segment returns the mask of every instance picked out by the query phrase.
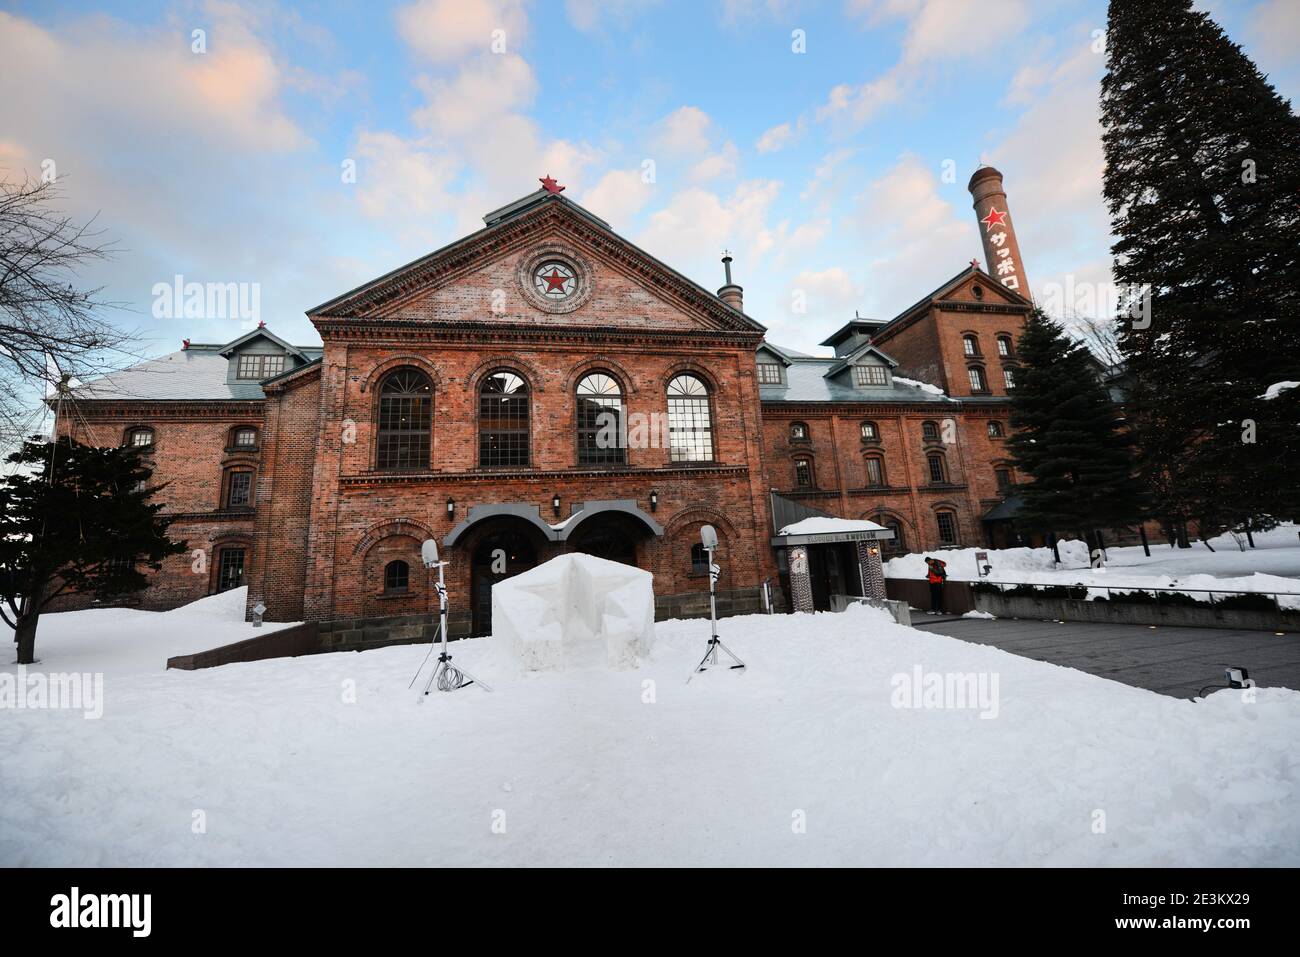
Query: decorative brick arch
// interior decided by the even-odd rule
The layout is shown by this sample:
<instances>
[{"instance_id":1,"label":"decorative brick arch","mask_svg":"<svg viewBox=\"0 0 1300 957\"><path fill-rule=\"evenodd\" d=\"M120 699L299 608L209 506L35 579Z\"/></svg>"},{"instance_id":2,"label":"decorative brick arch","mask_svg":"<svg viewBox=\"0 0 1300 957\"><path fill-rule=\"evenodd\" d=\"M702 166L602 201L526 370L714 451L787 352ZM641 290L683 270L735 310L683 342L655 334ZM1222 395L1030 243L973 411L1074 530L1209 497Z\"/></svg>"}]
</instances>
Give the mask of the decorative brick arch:
<instances>
[{"instance_id":1,"label":"decorative brick arch","mask_svg":"<svg viewBox=\"0 0 1300 957\"><path fill-rule=\"evenodd\" d=\"M664 528L664 538L671 538L679 534L685 526L698 522L702 524L711 524L728 537L734 537L738 534L734 525L721 513L709 508L697 506L685 509L674 516Z\"/></svg>"},{"instance_id":2,"label":"decorative brick arch","mask_svg":"<svg viewBox=\"0 0 1300 957\"><path fill-rule=\"evenodd\" d=\"M618 379L626 394L634 394L638 391L633 376L621 363L604 356L597 356L584 359L572 366L566 374L564 389L567 394L573 393L582 377L591 372L607 371Z\"/></svg>"},{"instance_id":3,"label":"decorative brick arch","mask_svg":"<svg viewBox=\"0 0 1300 957\"><path fill-rule=\"evenodd\" d=\"M363 556L382 540L390 537L399 536L414 538L421 542L428 538L437 538L432 529L424 523L413 519L401 518L392 520L383 520L371 525L352 549L352 559Z\"/></svg>"},{"instance_id":4,"label":"decorative brick arch","mask_svg":"<svg viewBox=\"0 0 1300 957\"><path fill-rule=\"evenodd\" d=\"M665 392L673 378L682 373L689 373L699 378L705 383L711 397L717 393L719 388L715 375L701 363L694 359L684 359L672 364L661 378L660 385L660 391Z\"/></svg>"},{"instance_id":5,"label":"decorative brick arch","mask_svg":"<svg viewBox=\"0 0 1300 957\"><path fill-rule=\"evenodd\" d=\"M425 358L414 354L403 354L390 357L376 364L371 370L364 381L361 388L362 393L370 391L373 385L389 372L397 368L409 366L416 367L429 376L435 390L440 389L442 384L436 367Z\"/></svg>"},{"instance_id":6,"label":"decorative brick arch","mask_svg":"<svg viewBox=\"0 0 1300 957\"><path fill-rule=\"evenodd\" d=\"M533 365L522 360L517 355L505 354L498 354L489 357L479 363L466 377L466 385L473 393L477 393L483 379L486 375L499 371L510 371L520 376L528 386L530 394L544 391L544 377Z\"/></svg>"}]
</instances>

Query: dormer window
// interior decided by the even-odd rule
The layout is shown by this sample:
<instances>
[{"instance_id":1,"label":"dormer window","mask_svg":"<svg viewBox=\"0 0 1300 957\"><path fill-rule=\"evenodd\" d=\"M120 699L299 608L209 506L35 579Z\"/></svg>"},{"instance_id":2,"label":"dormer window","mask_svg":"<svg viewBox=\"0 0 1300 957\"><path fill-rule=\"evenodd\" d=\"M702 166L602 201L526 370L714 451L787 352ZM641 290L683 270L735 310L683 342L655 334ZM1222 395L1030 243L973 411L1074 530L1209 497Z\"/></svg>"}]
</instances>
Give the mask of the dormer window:
<instances>
[{"instance_id":1,"label":"dormer window","mask_svg":"<svg viewBox=\"0 0 1300 957\"><path fill-rule=\"evenodd\" d=\"M888 374L884 366L872 365L859 365L853 367L853 379L855 387L865 387L884 386L888 384Z\"/></svg>"},{"instance_id":2,"label":"dormer window","mask_svg":"<svg viewBox=\"0 0 1300 957\"><path fill-rule=\"evenodd\" d=\"M779 364L768 362L757 362L758 378L759 385L777 385L781 384L781 369Z\"/></svg>"},{"instance_id":3,"label":"dormer window","mask_svg":"<svg viewBox=\"0 0 1300 957\"><path fill-rule=\"evenodd\" d=\"M236 378L242 380L254 380L259 381L280 374L284 371L285 356L281 355L245 354L238 357Z\"/></svg>"}]
</instances>

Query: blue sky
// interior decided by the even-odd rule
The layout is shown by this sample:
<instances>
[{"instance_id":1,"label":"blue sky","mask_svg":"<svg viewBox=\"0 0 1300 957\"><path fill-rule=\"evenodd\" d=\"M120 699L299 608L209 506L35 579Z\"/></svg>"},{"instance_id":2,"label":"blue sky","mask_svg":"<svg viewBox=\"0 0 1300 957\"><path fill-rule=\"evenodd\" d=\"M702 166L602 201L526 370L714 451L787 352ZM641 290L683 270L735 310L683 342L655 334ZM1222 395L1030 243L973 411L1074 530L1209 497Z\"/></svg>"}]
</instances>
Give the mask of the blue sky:
<instances>
[{"instance_id":1,"label":"blue sky","mask_svg":"<svg viewBox=\"0 0 1300 957\"><path fill-rule=\"evenodd\" d=\"M358 1L306 6L238 2L90 4L0 2L0 171L10 176L54 163L68 208L78 215L98 214L120 251L86 278L129 307L116 320L141 332L141 352L171 351L181 340L228 341L243 332L239 319L153 317L152 288L180 273L187 281L258 283L262 319L287 339L317 343L304 310L479 227L482 214L533 190L546 172L619 232L710 289L721 285L721 250L731 248L747 308L777 342L807 350L854 313L888 319L981 254L965 181L981 159L1002 169L1032 286L1108 281L1108 222L1101 200L1096 86L1105 66L1094 35L1105 26L1106 4L1097 0L852 0L834 3L752 2L429 0L386 6ZM1300 6L1292 0L1215 0L1203 4L1293 101L1300 87ZM191 50L195 29L205 30L206 51ZM354 160L357 181L344 183L341 169Z\"/></svg>"}]
</instances>

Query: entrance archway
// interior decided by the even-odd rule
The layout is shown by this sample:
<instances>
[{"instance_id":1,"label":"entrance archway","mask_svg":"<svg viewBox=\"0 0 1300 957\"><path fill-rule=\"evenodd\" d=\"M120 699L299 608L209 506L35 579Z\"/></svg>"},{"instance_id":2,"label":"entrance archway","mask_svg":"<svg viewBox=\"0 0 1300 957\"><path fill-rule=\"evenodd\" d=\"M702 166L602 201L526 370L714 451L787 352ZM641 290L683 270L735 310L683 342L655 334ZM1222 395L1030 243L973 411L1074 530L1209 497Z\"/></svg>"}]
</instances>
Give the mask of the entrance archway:
<instances>
[{"instance_id":1,"label":"entrance archway","mask_svg":"<svg viewBox=\"0 0 1300 957\"><path fill-rule=\"evenodd\" d=\"M582 521L567 540L569 551L579 552L637 567L637 543L651 535L644 523L627 514L618 512L602 512Z\"/></svg>"},{"instance_id":2,"label":"entrance archway","mask_svg":"<svg viewBox=\"0 0 1300 957\"><path fill-rule=\"evenodd\" d=\"M538 562L538 547L530 528L516 521L493 523L478 536L471 553L472 632L474 636L491 635L492 621L491 593L494 584L534 567Z\"/></svg>"}]
</instances>

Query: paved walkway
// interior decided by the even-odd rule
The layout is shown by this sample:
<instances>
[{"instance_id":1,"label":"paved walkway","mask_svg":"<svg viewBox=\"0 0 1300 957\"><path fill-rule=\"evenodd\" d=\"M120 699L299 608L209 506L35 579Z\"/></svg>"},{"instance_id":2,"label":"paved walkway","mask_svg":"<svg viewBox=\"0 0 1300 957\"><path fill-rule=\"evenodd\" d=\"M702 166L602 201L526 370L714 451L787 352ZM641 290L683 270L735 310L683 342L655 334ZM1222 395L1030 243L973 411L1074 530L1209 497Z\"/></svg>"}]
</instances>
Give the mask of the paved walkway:
<instances>
[{"instance_id":1,"label":"paved walkway","mask_svg":"<svg viewBox=\"0 0 1300 957\"><path fill-rule=\"evenodd\" d=\"M990 645L1024 657L1077 669L1106 678L1176 697L1189 698L1207 684L1224 685L1223 669L1229 665L1246 667L1259 687L1282 686L1300 690L1300 635L1275 636L1273 632L1176 627L1087 623L1064 623L1019 619L988 620L930 616L913 611L913 626L974 643Z\"/></svg>"}]
</instances>

